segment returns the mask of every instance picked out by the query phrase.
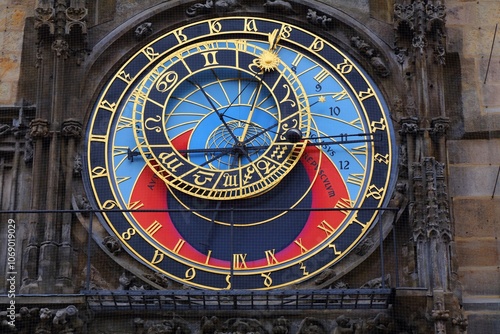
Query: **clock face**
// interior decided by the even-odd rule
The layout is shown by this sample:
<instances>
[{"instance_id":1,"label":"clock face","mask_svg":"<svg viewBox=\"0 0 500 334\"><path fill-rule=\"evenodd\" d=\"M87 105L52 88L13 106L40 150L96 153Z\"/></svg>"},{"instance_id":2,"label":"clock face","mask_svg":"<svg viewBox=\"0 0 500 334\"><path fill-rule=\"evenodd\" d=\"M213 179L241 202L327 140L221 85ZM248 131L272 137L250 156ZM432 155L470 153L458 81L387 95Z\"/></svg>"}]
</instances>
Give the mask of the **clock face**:
<instances>
[{"instance_id":1,"label":"clock face","mask_svg":"<svg viewBox=\"0 0 500 334\"><path fill-rule=\"evenodd\" d=\"M104 87L91 116L87 131L87 158L85 178L89 195L97 209L101 210L100 219L110 233L117 236L130 254L152 269L191 286L214 289L271 289L303 281L342 260L360 241L377 221L378 209L388 203L395 173L393 134L387 109L380 93L369 78L351 58L325 39L291 24L262 18L226 17L195 22L160 36L129 58Z\"/></svg>"}]
</instances>

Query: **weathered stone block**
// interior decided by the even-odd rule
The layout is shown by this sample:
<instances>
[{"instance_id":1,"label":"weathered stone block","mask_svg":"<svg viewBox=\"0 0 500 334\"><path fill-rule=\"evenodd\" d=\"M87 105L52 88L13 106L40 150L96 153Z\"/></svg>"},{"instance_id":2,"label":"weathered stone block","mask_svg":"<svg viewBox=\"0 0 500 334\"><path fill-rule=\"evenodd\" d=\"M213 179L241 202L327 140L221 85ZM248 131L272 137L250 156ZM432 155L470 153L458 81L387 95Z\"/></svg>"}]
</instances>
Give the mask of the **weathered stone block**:
<instances>
[{"instance_id":1,"label":"weathered stone block","mask_svg":"<svg viewBox=\"0 0 500 334\"><path fill-rule=\"evenodd\" d=\"M496 267L461 267L459 270L459 279L463 286L463 293L467 295L500 295L500 268Z\"/></svg>"},{"instance_id":2,"label":"weathered stone block","mask_svg":"<svg viewBox=\"0 0 500 334\"><path fill-rule=\"evenodd\" d=\"M475 198L453 198L453 207L455 222L455 228L456 236L464 238L472 237L491 237L500 235L500 196L496 199L491 199L491 197Z\"/></svg>"},{"instance_id":3,"label":"weathered stone block","mask_svg":"<svg viewBox=\"0 0 500 334\"><path fill-rule=\"evenodd\" d=\"M460 265L465 267L472 266L496 266L500 263L499 254L499 248L500 244L496 238L469 238L465 239L461 238L457 238L456 243L456 249L458 258Z\"/></svg>"},{"instance_id":4,"label":"weathered stone block","mask_svg":"<svg viewBox=\"0 0 500 334\"><path fill-rule=\"evenodd\" d=\"M449 162L451 165L456 164L475 164L479 165L500 164L500 139L492 139L488 140L451 140L447 142Z\"/></svg>"},{"instance_id":5,"label":"weathered stone block","mask_svg":"<svg viewBox=\"0 0 500 334\"><path fill-rule=\"evenodd\" d=\"M464 196L462 197L473 196L492 196L495 185L498 168L499 167L494 165L488 166L479 165L463 166L452 165L449 169L450 173L449 181L450 179L449 193L451 197Z\"/></svg>"}]
</instances>

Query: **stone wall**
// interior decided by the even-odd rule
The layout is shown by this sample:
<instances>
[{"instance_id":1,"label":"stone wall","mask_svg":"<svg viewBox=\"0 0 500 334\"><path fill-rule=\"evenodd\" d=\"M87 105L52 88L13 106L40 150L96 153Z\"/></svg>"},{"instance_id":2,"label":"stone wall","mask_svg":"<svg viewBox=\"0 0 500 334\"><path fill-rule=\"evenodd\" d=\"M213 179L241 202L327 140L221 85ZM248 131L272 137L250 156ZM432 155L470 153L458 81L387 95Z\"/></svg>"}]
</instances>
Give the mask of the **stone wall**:
<instances>
[{"instance_id":1,"label":"stone wall","mask_svg":"<svg viewBox=\"0 0 500 334\"><path fill-rule=\"evenodd\" d=\"M26 17L32 15L33 7L33 0L0 0L0 93L0 105L9 105L17 102L17 84L19 80L23 34L25 25Z\"/></svg>"}]
</instances>

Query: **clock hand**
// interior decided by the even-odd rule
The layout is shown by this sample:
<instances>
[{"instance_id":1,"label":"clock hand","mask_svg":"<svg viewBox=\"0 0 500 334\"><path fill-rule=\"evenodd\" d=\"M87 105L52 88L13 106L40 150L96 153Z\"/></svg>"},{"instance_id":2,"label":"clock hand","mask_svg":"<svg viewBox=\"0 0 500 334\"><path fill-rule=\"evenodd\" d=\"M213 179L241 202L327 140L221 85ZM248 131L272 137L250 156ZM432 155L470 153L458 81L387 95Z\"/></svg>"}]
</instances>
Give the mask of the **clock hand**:
<instances>
[{"instance_id":1,"label":"clock hand","mask_svg":"<svg viewBox=\"0 0 500 334\"><path fill-rule=\"evenodd\" d=\"M238 139L234 134L224 119L222 114L220 113L210 97L201 85L192 81L188 79L187 81L199 89L203 94L210 104L213 110L219 118L230 135L236 144L238 141Z\"/></svg>"},{"instance_id":2,"label":"clock hand","mask_svg":"<svg viewBox=\"0 0 500 334\"><path fill-rule=\"evenodd\" d=\"M248 115L247 118L245 126L242 133L240 137L240 142L244 142L247 133L250 125L251 120L253 116L258 98L258 95L259 97L263 85L263 81L261 79L260 81L257 90L253 99L252 105Z\"/></svg>"}]
</instances>

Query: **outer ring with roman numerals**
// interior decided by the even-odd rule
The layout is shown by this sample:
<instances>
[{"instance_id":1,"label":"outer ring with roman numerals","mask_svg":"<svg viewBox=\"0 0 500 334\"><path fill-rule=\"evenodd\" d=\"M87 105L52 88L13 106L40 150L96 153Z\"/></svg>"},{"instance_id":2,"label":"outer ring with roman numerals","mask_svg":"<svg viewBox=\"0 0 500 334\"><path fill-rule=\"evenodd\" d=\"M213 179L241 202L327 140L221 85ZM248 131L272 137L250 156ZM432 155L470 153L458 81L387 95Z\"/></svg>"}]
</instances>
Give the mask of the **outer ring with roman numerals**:
<instances>
[{"instance_id":1,"label":"outer ring with roman numerals","mask_svg":"<svg viewBox=\"0 0 500 334\"><path fill-rule=\"evenodd\" d=\"M109 233L117 236L128 252L142 264L175 280L194 287L214 289L238 288L251 289L272 289L306 281L327 268L336 265L357 245L379 220L379 211L369 209L386 207L394 186L396 170L394 135L387 107L380 92L363 69L348 55L326 39L292 24L271 19L252 17L224 17L193 22L157 37L127 59L105 86L96 102L87 128L84 179L88 195L94 207L103 211L98 217ZM154 157L136 134L146 119L134 118L141 104L137 102L137 90L144 86L149 74L164 61L178 52L210 44L218 50L217 41L226 40L260 50L269 49L268 35L277 29L280 35L275 52L283 66L302 88L308 115L308 137L296 163L281 180L262 192L223 200L210 199L177 189L165 182L148 159ZM195 145L198 137L194 136L185 142ZM206 106L208 101L200 97L197 101ZM237 86L244 81L235 80Z\"/></svg>"}]
</instances>

